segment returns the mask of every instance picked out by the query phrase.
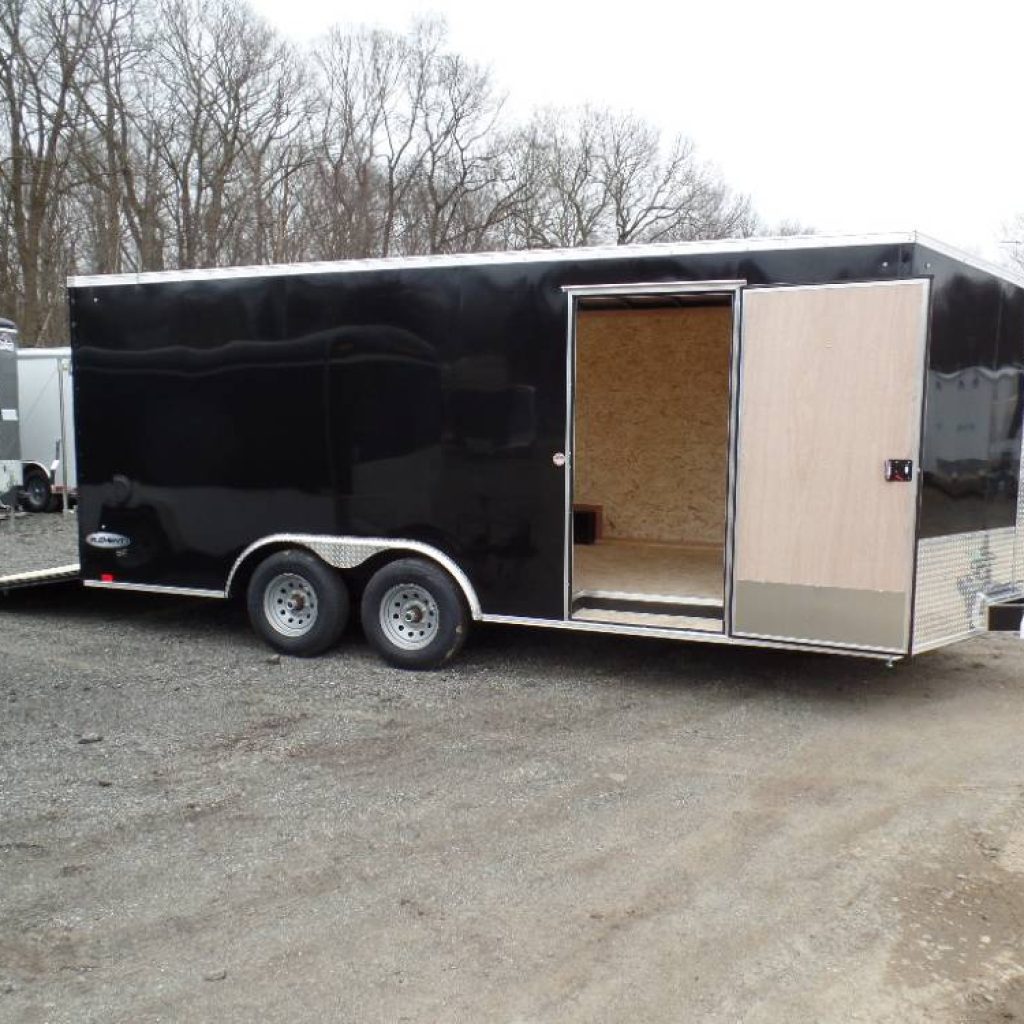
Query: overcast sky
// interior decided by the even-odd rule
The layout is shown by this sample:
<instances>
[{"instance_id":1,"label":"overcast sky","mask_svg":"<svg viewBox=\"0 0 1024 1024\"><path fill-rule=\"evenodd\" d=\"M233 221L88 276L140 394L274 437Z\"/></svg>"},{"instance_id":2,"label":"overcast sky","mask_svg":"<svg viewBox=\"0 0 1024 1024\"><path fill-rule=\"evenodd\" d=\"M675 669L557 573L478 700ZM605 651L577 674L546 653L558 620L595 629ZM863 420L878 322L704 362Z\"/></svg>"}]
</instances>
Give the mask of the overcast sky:
<instances>
[{"instance_id":1,"label":"overcast sky","mask_svg":"<svg viewBox=\"0 0 1024 1024\"><path fill-rule=\"evenodd\" d=\"M538 105L592 102L633 110L670 133L687 133L734 187L751 194L758 210L769 220L794 218L823 232L921 231L995 259L1004 253L1005 224L1024 209L1024 2L962 2L798 2L666 3L626 0L613 4L523 0L498 3L475 0L376 0L358 5L328 0L254 0L256 8L295 40L308 40L336 22L404 29L415 16L434 12L447 19L452 48L491 67L514 115Z\"/></svg>"}]
</instances>

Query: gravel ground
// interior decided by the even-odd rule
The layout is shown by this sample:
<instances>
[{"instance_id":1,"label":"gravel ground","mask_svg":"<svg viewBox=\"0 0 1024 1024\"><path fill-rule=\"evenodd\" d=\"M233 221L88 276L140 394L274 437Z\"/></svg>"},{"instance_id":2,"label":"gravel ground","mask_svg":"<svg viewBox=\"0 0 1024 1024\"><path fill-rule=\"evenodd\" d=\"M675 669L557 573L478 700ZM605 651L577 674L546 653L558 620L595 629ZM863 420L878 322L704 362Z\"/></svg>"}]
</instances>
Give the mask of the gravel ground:
<instances>
[{"instance_id":1,"label":"gravel ground","mask_svg":"<svg viewBox=\"0 0 1024 1024\"><path fill-rule=\"evenodd\" d=\"M0 1019L14 1022L299 1021L525 1022L997 1022L1024 1018L1024 645L1010 638L988 637L888 669L874 662L505 628L477 629L456 665L434 674L403 674L378 662L355 631L336 652L315 661L276 659L253 638L237 606L60 587L13 593L0 611Z\"/></svg>"},{"instance_id":2,"label":"gravel ground","mask_svg":"<svg viewBox=\"0 0 1024 1024\"><path fill-rule=\"evenodd\" d=\"M0 518L0 576L76 563L78 559L77 532L77 517L73 509L68 513L19 514L12 523L8 517Z\"/></svg>"}]
</instances>

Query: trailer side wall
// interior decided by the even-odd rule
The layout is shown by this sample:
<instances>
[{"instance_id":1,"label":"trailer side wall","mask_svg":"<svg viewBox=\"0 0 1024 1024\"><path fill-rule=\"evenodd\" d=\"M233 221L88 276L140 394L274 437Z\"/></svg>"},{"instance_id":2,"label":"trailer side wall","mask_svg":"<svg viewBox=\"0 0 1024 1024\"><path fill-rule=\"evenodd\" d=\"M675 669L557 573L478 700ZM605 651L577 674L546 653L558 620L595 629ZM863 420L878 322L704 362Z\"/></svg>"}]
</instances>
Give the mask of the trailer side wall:
<instances>
[{"instance_id":1,"label":"trailer side wall","mask_svg":"<svg viewBox=\"0 0 1024 1024\"><path fill-rule=\"evenodd\" d=\"M485 262L446 267L396 263L394 267L256 276L211 273L187 280L74 287L70 289L82 536L102 528L132 537L126 553L83 548L83 576L134 583L222 590L235 557L252 541L281 532L408 538L428 543L448 554L469 575L486 613L561 620L564 606L565 473L551 462L566 442L567 285L739 279L755 284L885 280L909 275L912 245L888 243L853 246L521 262Z\"/></svg>"},{"instance_id":2,"label":"trailer side wall","mask_svg":"<svg viewBox=\"0 0 1024 1024\"><path fill-rule=\"evenodd\" d=\"M915 614L914 651L936 646L985 630L978 595L1024 586L1024 491L1021 486L1022 468L1021 430L1024 417L1024 289L920 245L916 246L915 272L933 279L922 467L924 474L920 515Z\"/></svg>"}]
</instances>

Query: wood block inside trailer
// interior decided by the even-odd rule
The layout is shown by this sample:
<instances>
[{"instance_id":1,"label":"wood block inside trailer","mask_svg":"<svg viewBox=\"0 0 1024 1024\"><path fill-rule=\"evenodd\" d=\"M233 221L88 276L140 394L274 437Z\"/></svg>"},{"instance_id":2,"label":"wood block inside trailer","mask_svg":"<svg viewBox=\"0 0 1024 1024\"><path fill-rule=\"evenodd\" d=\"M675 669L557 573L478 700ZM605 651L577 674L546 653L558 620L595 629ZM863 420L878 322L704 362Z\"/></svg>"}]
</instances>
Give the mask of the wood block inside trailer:
<instances>
[{"instance_id":1,"label":"wood block inside trailer","mask_svg":"<svg viewBox=\"0 0 1024 1024\"><path fill-rule=\"evenodd\" d=\"M602 538L603 530L603 509L601 505L595 504L573 504L573 543L578 544L592 545Z\"/></svg>"}]
</instances>

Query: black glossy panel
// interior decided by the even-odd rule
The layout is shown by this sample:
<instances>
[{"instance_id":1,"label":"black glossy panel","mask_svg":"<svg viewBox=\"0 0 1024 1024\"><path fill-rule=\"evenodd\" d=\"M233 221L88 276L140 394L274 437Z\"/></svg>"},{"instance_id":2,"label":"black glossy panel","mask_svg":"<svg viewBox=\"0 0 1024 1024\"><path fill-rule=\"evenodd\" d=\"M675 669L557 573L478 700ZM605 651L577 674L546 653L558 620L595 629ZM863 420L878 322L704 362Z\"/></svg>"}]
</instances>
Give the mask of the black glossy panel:
<instances>
[{"instance_id":1,"label":"black glossy panel","mask_svg":"<svg viewBox=\"0 0 1024 1024\"><path fill-rule=\"evenodd\" d=\"M925 472L919 533L925 537L1011 526L1015 525L1020 462L1021 376L1024 359L1024 293L1012 285L919 246L916 272L933 277L933 286L926 410L922 464Z\"/></svg>"},{"instance_id":2,"label":"black glossy panel","mask_svg":"<svg viewBox=\"0 0 1024 1024\"><path fill-rule=\"evenodd\" d=\"M1005 283L1002 289L1002 302L994 372L990 460L992 467L988 491L993 521L1005 525L1014 525L1020 485L1022 430L1024 423L1024 290Z\"/></svg>"}]
</instances>

